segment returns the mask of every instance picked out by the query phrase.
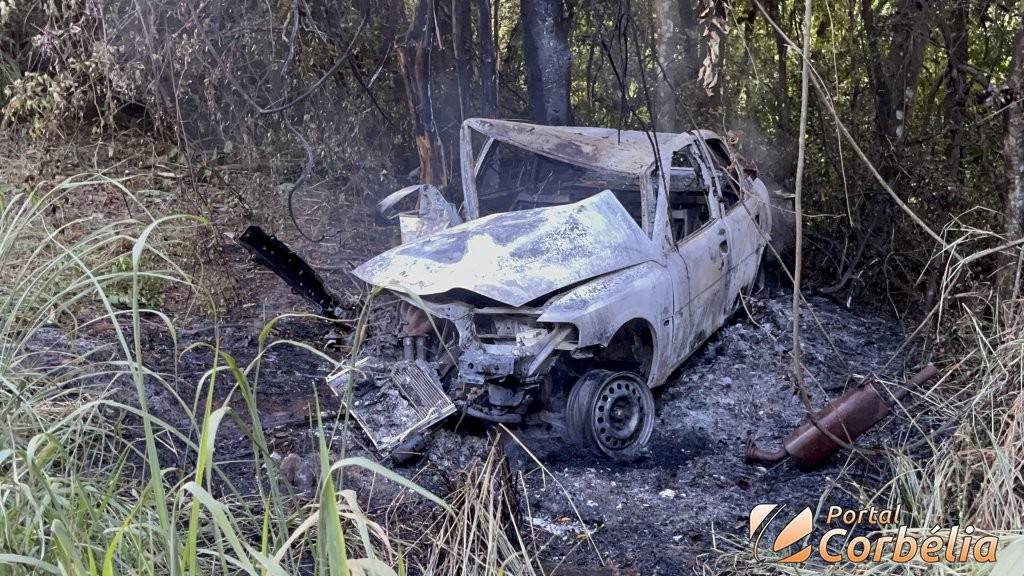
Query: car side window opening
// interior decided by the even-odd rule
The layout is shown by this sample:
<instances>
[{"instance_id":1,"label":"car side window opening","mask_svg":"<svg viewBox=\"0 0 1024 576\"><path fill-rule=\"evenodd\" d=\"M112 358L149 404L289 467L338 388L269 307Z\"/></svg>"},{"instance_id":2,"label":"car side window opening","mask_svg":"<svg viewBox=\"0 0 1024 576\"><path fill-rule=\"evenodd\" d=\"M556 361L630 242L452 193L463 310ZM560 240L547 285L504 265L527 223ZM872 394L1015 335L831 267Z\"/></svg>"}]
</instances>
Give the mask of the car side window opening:
<instances>
[{"instance_id":1,"label":"car side window opening","mask_svg":"<svg viewBox=\"0 0 1024 576\"><path fill-rule=\"evenodd\" d=\"M490 214L574 203L607 190L611 191L638 225L644 229L640 178L592 170L550 158L501 142L496 142L483 162L477 181L481 217Z\"/></svg>"},{"instance_id":2,"label":"car side window opening","mask_svg":"<svg viewBox=\"0 0 1024 576\"><path fill-rule=\"evenodd\" d=\"M676 243L680 243L711 221L712 213L709 204L709 193L694 165L693 158L686 152L681 150L673 153L670 176L668 202L670 227Z\"/></svg>"},{"instance_id":3,"label":"car side window opening","mask_svg":"<svg viewBox=\"0 0 1024 576\"><path fill-rule=\"evenodd\" d=\"M722 184L722 198L724 207L727 211L738 202L741 196L739 167L731 157L723 142L717 139L709 139L705 141L712 154L712 163Z\"/></svg>"}]
</instances>

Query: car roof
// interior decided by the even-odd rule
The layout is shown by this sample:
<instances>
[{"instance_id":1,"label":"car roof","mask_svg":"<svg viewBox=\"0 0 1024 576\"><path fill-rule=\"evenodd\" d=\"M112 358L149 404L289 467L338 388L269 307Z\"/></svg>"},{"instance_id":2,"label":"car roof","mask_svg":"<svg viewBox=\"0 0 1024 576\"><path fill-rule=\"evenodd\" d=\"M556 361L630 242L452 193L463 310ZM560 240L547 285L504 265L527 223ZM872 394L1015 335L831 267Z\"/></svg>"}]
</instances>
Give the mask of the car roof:
<instances>
[{"instance_id":1,"label":"car roof","mask_svg":"<svg viewBox=\"0 0 1024 576\"><path fill-rule=\"evenodd\" d=\"M661 132L652 133L643 131L608 128L568 126L548 126L516 121L475 118L465 120L464 125L488 137L567 163L598 171L626 175L639 175L645 172L655 159L652 137L656 139L659 151L677 150L687 145L696 138L718 138L714 133L706 130L681 134Z\"/></svg>"}]
</instances>

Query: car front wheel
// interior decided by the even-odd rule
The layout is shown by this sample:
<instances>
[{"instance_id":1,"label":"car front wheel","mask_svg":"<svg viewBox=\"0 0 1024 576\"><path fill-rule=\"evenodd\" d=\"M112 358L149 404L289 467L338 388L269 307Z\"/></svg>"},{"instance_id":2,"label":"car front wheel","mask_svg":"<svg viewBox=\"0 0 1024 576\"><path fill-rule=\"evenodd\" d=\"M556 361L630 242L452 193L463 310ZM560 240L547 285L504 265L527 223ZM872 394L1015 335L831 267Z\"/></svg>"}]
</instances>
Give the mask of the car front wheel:
<instances>
[{"instance_id":1,"label":"car front wheel","mask_svg":"<svg viewBox=\"0 0 1024 576\"><path fill-rule=\"evenodd\" d=\"M639 455L650 439L654 423L654 403L651 391L640 375L630 372L616 372L594 369L584 374L570 392L566 408L566 426L570 439L578 444L596 448L602 453L618 460L630 460Z\"/></svg>"}]
</instances>

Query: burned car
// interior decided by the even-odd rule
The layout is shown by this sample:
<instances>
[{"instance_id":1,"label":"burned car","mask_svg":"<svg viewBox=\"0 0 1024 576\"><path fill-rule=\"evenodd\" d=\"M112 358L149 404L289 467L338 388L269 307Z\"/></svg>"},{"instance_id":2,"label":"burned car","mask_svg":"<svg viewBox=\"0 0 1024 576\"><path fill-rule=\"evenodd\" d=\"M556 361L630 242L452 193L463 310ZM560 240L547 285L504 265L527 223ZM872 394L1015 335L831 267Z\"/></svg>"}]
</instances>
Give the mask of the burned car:
<instances>
[{"instance_id":1,"label":"burned car","mask_svg":"<svg viewBox=\"0 0 1024 576\"><path fill-rule=\"evenodd\" d=\"M338 370L329 380L379 449L389 449L458 410L477 419L512 424L545 424L574 441L615 458L634 458L650 439L655 417L651 388L657 387L741 307L743 296L756 287L772 229L772 210L766 185L733 154L721 137L707 130L676 134L583 127L551 127L504 120L469 119L461 132L462 205L449 204L434 186L412 186L385 200L386 207L411 194L418 198L418 209L400 215L403 243L356 267L354 275L398 299L395 356L389 359L376 352Z\"/></svg>"}]
</instances>

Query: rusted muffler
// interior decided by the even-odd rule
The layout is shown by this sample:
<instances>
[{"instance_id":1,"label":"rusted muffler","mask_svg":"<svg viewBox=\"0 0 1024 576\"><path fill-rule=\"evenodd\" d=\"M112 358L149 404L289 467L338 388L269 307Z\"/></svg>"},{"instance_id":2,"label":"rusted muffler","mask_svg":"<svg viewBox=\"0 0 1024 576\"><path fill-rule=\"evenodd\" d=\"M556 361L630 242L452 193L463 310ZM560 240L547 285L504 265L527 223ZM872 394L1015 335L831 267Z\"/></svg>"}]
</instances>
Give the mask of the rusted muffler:
<instances>
[{"instance_id":1,"label":"rusted muffler","mask_svg":"<svg viewBox=\"0 0 1024 576\"><path fill-rule=\"evenodd\" d=\"M777 464L790 456L801 471L809 471L818 467L841 446L832 437L848 444L886 417L891 412L891 406L878 391L873 382L869 381L838 398L811 419L789 434L783 441L783 448L775 452L762 451L752 441L748 441L745 453L746 463ZM916 387L937 375L939 371L932 365L928 365L913 377L892 396L898 403Z\"/></svg>"}]
</instances>

